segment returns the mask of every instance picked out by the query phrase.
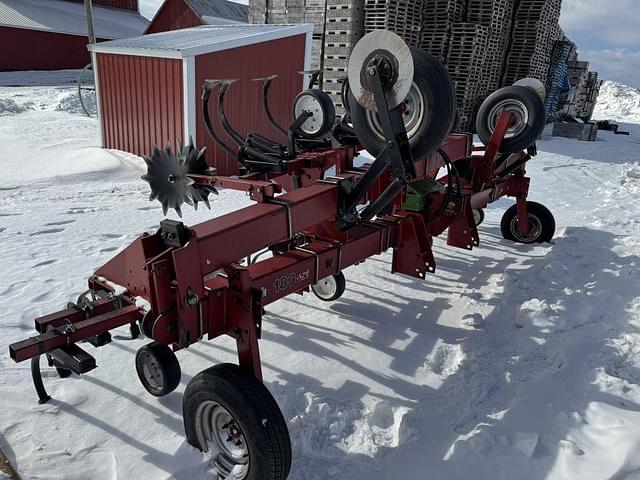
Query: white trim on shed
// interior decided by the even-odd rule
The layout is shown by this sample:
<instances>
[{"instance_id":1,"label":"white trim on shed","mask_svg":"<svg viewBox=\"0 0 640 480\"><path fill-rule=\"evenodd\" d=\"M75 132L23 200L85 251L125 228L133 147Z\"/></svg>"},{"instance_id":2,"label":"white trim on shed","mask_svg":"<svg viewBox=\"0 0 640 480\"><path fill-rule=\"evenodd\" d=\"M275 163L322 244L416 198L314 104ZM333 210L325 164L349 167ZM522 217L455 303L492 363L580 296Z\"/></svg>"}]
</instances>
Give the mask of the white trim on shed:
<instances>
[{"instance_id":1,"label":"white trim on shed","mask_svg":"<svg viewBox=\"0 0 640 480\"><path fill-rule=\"evenodd\" d=\"M238 24L236 25L208 25L117 40L90 45L89 48L92 52L99 53L140 56L149 57L182 59L229 49L251 45L298 35L306 35L307 49L310 49L310 38L313 31L313 24L289 25L264 25Z\"/></svg>"}]
</instances>

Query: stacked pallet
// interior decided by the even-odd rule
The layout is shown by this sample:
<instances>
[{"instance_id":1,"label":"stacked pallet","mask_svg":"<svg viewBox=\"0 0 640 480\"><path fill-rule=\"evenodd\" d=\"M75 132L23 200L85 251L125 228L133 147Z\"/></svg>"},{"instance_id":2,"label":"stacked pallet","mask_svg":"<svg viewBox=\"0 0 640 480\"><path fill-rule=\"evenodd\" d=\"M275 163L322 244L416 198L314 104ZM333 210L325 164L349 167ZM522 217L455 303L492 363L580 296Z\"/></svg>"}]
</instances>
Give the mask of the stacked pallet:
<instances>
[{"instance_id":1,"label":"stacked pallet","mask_svg":"<svg viewBox=\"0 0 640 480\"><path fill-rule=\"evenodd\" d=\"M365 7L364 0L328 0L326 16L326 21L324 45L324 79L323 88L331 97L336 107L336 112L340 117L345 111L341 95L342 83L346 77L349 58L354 46L364 34L365 16Z\"/></svg>"},{"instance_id":2,"label":"stacked pallet","mask_svg":"<svg viewBox=\"0 0 640 480\"><path fill-rule=\"evenodd\" d=\"M546 83L554 40L560 35L560 29L558 25L558 21L560 14L561 0L520 0L516 7L512 29L510 47L507 55L506 66L502 80L502 85L510 85L519 80L526 77L534 77Z\"/></svg>"},{"instance_id":3,"label":"stacked pallet","mask_svg":"<svg viewBox=\"0 0 640 480\"><path fill-rule=\"evenodd\" d=\"M385 29L396 33L400 36L411 46L419 46L422 28L422 0L365 0L365 32L368 33L374 30Z\"/></svg>"},{"instance_id":4,"label":"stacked pallet","mask_svg":"<svg viewBox=\"0 0 640 480\"><path fill-rule=\"evenodd\" d=\"M547 94L545 104L547 114L552 114L559 110L562 95L567 86L569 64L575 56L576 52L576 45L564 36L563 40L555 42L551 57L549 72L546 84Z\"/></svg>"},{"instance_id":5,"label":"stacked pallet","mask_svg":"<svg viewBox=\"0 0 640 480\"><path fill-rule=\"evenodd\" d=\"M467 21L485 26L488 30L487 46L479 90L480 97L485 97L500 87L502 68L505 58L511 32L510 28L514 12L515 0L468 0L467 13Z\"/></svg>"},{"instance_id":6,"label":"stacked pallet","mask_svg":"<svg viewBox=\"0 0 640 480\"><path fill-rule=\"evenodd\" d=\"M461 119L461 126L467 130L472 124L476 107L480 100L480 87L485 59L486 48L489 34L489 29L485 26L474 23L454 23L452 27L452 35L446 64L456 89L457 104Z\"/></svg>"},{"instance_id":7,"label":"stacked pallet","mask_svg":"<svg viewBox=\"0 0 640 480\"><path fill-rule=\"evenodd\" d=\"M422 29L419 43L419 47L427 51L445 63L448 54L451 35L451 27L453 23L459 22L463 21L464 15L465 0L424 0L422 11Z\"/></svg>"},{"instance_id":8,"label":"stacked pallet","mask_svg":"<svg viewBox=\"0 0 640 480\"><path fill-rule=\"evenodd\" d=\"M311 69L317 69L321 68L321 60L322 54L325 24L325 8L327 0L250 0L249 11L249 22L255 24L313 24L314 28L312 44L312 54Z\"/></svg>"}]
</instances>

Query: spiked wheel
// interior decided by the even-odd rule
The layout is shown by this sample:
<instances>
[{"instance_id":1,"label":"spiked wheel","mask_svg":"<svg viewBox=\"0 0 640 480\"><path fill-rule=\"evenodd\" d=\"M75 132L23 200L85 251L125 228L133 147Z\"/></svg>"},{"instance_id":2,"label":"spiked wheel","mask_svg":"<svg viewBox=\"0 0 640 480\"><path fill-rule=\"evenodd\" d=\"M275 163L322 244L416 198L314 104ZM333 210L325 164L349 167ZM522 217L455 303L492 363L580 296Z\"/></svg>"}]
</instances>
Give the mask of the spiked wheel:
<instances>
[{"instance_id":1,"label":"spiked wheel","mask_svg":"<svg viewBox=\"0 0 640 480\"><path fill-rule=\"evenodd\" d=\"M147 167L147 173L142 176L143 180L149 183L151 189L150 200L158 200L162 205L165 216L169 208L175 209L179 216L182 216L181 208L183 204L193 205L196 210L199 202L203 202L210 209L209 198L210 193L218 193L214 187L197 185L189 178L187 174L204 174L208 168L205 157L205 148L198 151L190 140L189 144L181 147L177 156L173 153L171 145L162 150L155 147L151 157L144 157Z\"/></svg>"}]
</instances>

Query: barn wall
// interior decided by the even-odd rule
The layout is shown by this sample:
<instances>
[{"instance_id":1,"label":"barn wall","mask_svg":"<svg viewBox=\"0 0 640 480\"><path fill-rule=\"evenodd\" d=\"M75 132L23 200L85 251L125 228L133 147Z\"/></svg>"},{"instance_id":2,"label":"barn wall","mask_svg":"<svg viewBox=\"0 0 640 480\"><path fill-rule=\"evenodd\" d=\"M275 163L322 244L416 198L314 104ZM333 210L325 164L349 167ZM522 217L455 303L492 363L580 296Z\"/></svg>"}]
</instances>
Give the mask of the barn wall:
<instances>
[{"instance_id":1,"label":"barn wall","mask_svg":"<svg viewBox=\"0 0 640 480\"><path fill-rule=\"evenodd\" d=\"M301 90L303 78L298 72L304 70L306 35L298 35L291 37L199 56L196 60L195 85L189 86L196 89L196 98L200 97L200 89L205 79L239 79L229 90L225 99L225 109L232 125L243 135L256 132L282 142L287 140L269 124L262 106L262 84L251 79L277 74L279 76L273 82L269 96L271 109L277 121L286 128L293 122L292 104L295 97ZM217 168L220 174L237 174L237 163L213 142L206 131L199 103L197 101L196 128L196 138L199 146L206 145L208 153L207 158L209 163ZM211 115L217 130L229 145L233 145L219 126L216 113L212 110ZM212 100L212 106L217 104Z\"/></svg>"},{"instance_id":2,"label":"barn wall","mask_svg":"<svg viewBox=\"0 0 640 480\"><path fill-rule=\"evenodd\" d=\"M87 37L82 36L7 27L0 27L0 71L73 69L82 68L90 62L90 57L87 47Z\"/></svg>"},{"instance_id":3,"label":"barn wall","mask_svg":"<svg viewBox=\"0 0 640 480\"><path fill-rule=\"evenodd\" d=\"M167 0L162 6L147 29L145 33L155 33L199 26L203 25L203 22L183 0Z\"/></svg>"},{"instance_id":4,"label":"barn wall","mask_svg":"<svg viewBox=\"0 0 640 480\"><path fill-rule=\"evenodd\" d=\"M138 0L92 0L92 6L102 6L111 7L129 10L137 12L139 11L138 6ZM84 3L84 0L68 0L77 3Z\"/></svg>"},{"instance_id":5,"label":"barn wall","mask_svg":"<svg viewBox=\"0 0 640 480\"><path fill-rule=\"evenodd\" d=\"M121 150L139 155L150 155L154 145L162 147L184 139L183 78L181 60L97 53L97 58L100 99L101 123L104 147Z\"/></svg>"}]
</instances>

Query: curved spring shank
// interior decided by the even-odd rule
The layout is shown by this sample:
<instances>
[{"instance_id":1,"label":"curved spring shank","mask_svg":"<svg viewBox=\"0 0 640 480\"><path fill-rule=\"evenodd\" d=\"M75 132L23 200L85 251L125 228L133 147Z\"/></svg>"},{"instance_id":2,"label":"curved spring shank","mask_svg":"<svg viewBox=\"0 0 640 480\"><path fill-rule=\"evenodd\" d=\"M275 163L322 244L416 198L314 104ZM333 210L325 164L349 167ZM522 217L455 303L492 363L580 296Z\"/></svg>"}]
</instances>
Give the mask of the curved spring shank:
<instances>
[{"instance_id":1,"label":"curved spring shank","mask_svg":"<svg viewBox=\"0 0 640 480\"><path fill-rule=\"evenodd\" d=\"M212 125L209 113L209 103L212 91L223 82L219 80L206 80L203 86L202 93L202 108L204 120L207 131L213 140L227 153L235 158L238 158L238 152L234 150L223 141L216 133Z\"/></svg>"},{"instance_id":2,"label":"curved spring shank","mask_svg":"<svg viewBox=\"0 0 640 480\"><path fill-rule=\"evenodd\" d=\"M233 83L234 83L238 80L222 80L220 89L218 95L218 112L221 124L227 134L239 148L245 146L245 140L230 124L226 116L224 109L224 100L227 92Z\"/></svg>"},{"instance_id":3,"label":"curved spring shank","mask_svg":"<svg viewBox=\"0 0 640 480\"><path fill-rule=\"evenodd\" d=\"M277 75L272 75L267 77L254 79L254 81L263 81L263 108L268 119L272 126L283 134L288 136L288 131L281 126L274 118L270 109L268 97L271 86L274 79L277 78Z\"/></svg>"}]
</instances>

